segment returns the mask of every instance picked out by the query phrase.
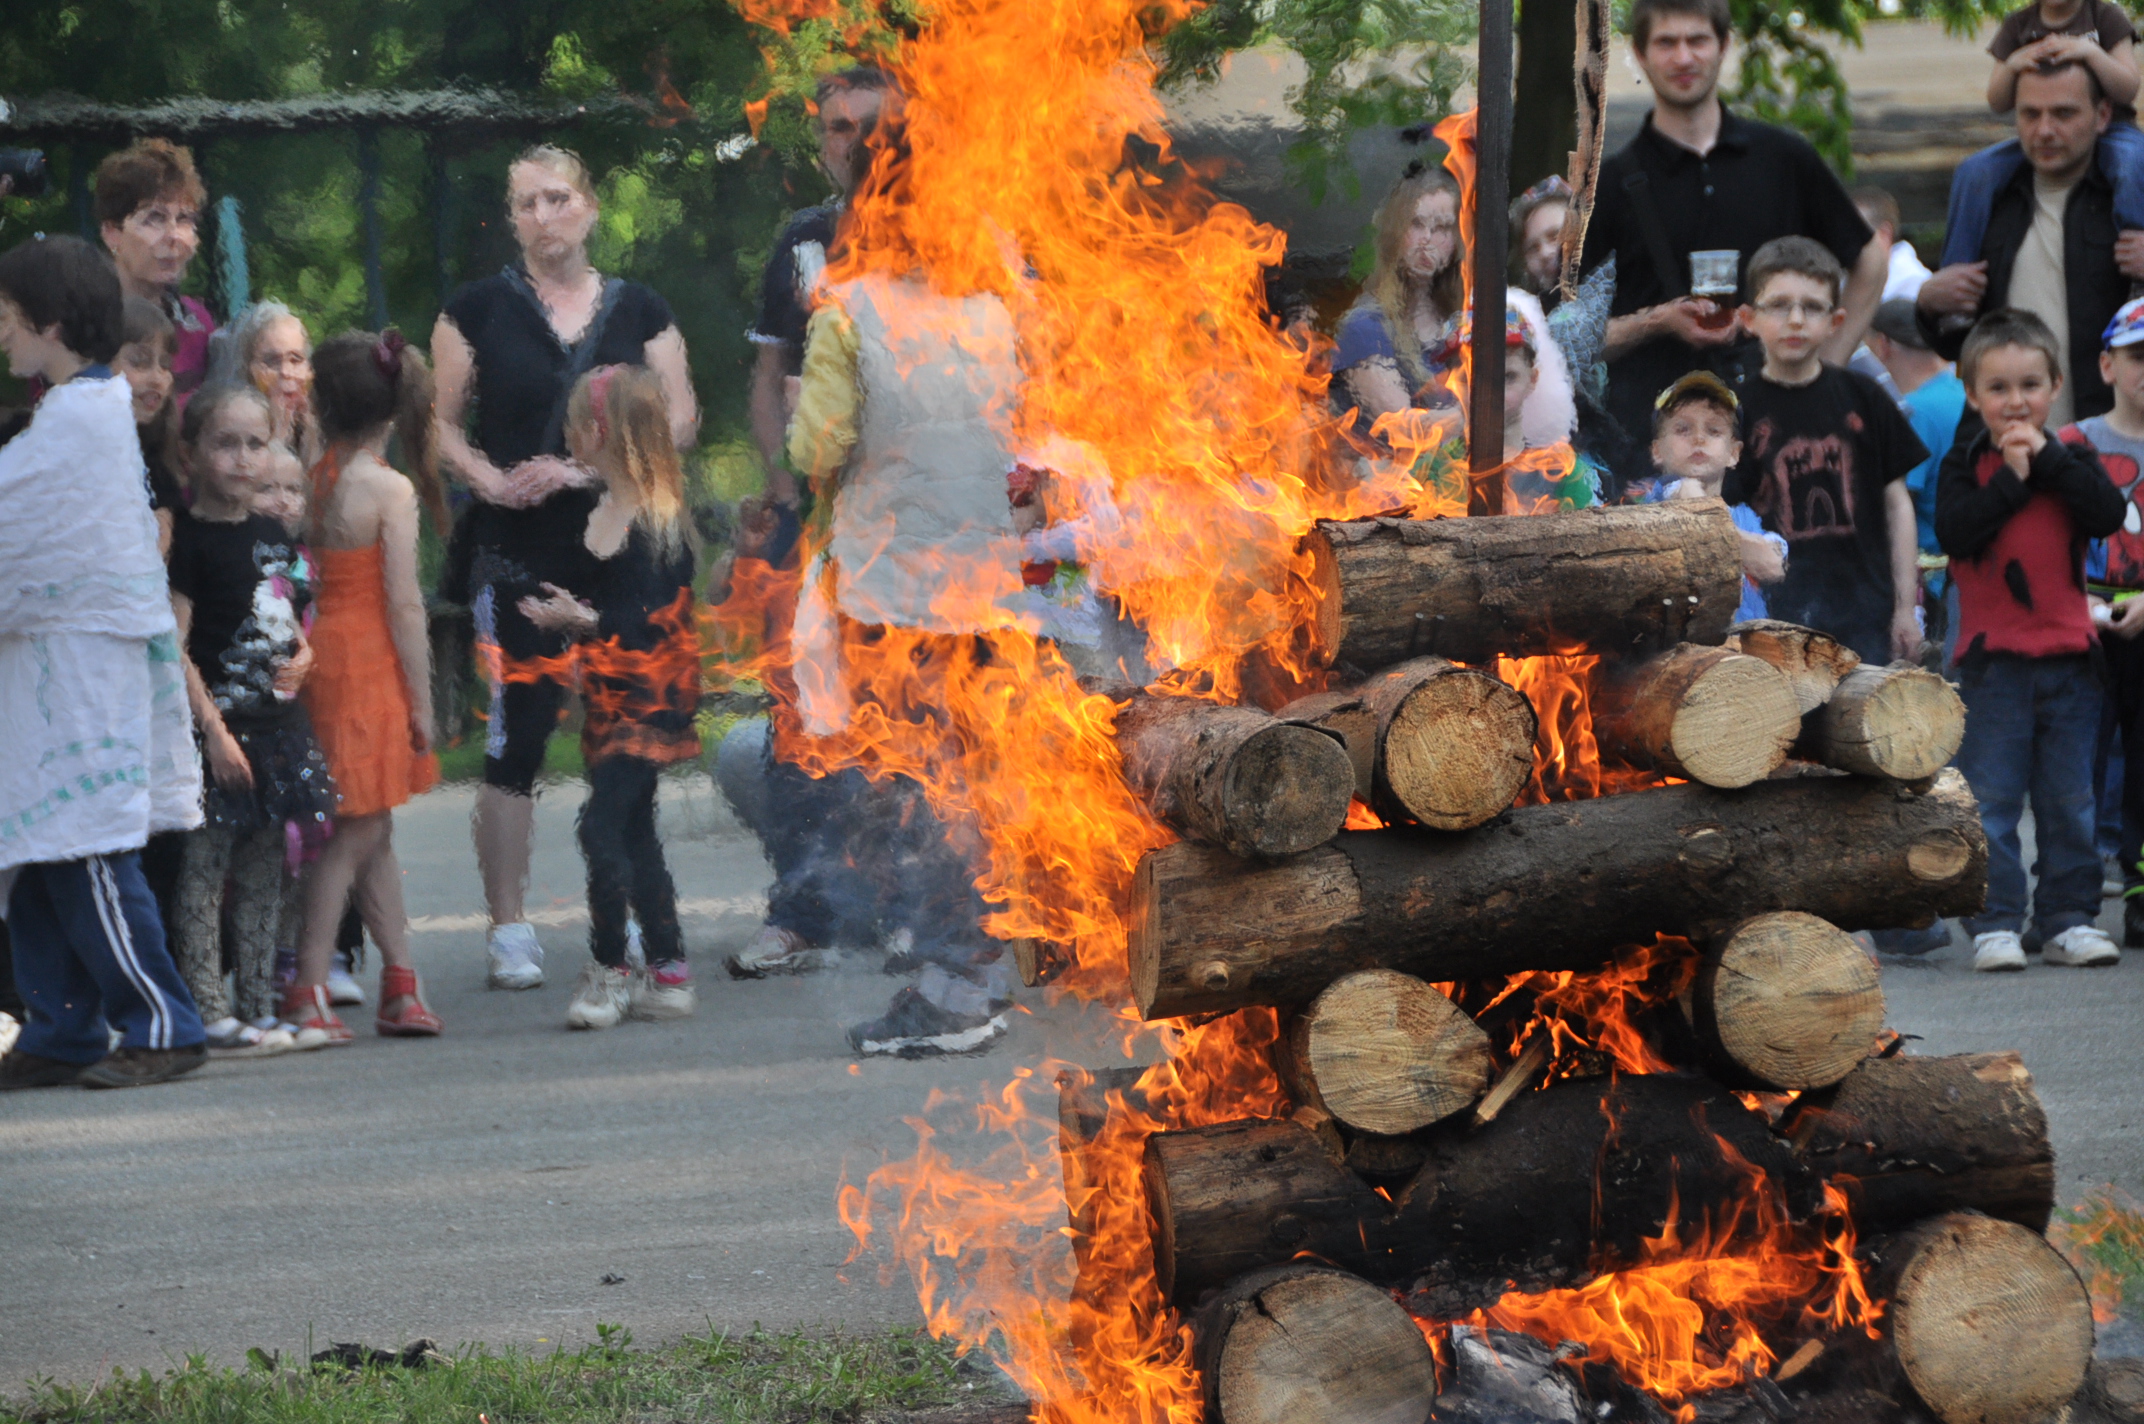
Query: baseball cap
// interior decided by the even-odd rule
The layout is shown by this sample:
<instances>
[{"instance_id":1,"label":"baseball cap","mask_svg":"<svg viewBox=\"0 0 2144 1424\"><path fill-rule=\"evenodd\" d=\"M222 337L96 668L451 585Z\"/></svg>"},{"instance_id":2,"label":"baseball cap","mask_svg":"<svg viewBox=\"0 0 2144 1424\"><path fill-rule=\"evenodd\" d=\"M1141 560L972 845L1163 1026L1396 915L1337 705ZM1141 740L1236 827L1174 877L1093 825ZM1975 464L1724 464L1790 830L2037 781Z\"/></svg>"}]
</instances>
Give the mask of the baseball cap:
<instances>
[{"instance_id":1,"label":"baseball cap","mask_svg":"<svg viewBox=\"0 0 2144 1424\"><path fill-rule=\"evenodd\" d=\"M1871 322L1871 329L1902 346L1915 350L1929 351L1928 343L1919 331L1915 313L1916 305L1913 299L1902 297L1888 300L1880 304Z\"/></svg>"},{"instance_id":2,"label":"baseball cap","mask_svg":"<svg viewBox=\"0 0 2144 1424\"><path fill-rule=\"evenodd\" d=\"M2110 350L2144 342L2144 297L2129 301L2119 308L2102 335L2103 346Z\"/></svg>"},{"instance_id":3,"label":"baseball cap","mask_svg":"<svg viewBox=\"0 0 2144 1424\"><path fill-rule=\"evenodd\" d=\"M1663 412L1687 398L1702 398L1735 412L1739 413L1739 400L1730 387L1718 376L1707 370L1697 370L1685 374L1660 393L1655 402L1655 412Z\"/></svg>"}]
</instances>

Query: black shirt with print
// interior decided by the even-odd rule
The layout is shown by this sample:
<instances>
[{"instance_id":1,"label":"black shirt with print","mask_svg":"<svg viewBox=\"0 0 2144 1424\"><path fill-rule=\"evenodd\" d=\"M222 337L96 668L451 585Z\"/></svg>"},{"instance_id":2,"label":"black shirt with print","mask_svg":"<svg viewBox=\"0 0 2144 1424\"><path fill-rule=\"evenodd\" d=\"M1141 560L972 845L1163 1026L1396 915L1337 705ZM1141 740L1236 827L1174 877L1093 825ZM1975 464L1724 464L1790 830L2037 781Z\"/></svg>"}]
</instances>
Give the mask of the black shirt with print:
<instances>
[{"instance_id":1,"label":"black shirt with print","mask_svg":"<svg viewBox=\"0 0 2144 1424\"><path fill-rule=\"evenodd\" d=\"M296 716L296 704L276 698L272 689L276 671L297 649L300 615L309 594L297 545L280 522L257 514L232 523L203 520L187 510L176 510L168 571L171 590L189 599L193 611L186 649L226 723L260 726Z\"/></svg>"},{"instance_id":2,"label":"black shirt with print","mask_svg":"<svg viewBox=\"0 0 2144 1424\"><path fill-rule=\"evenodd\" d=\"M1784 581L1765 589L1771 616L1842 636L1888 627L1894 604L1885 489L1928 458L1928 452L1900 409L1870 377L1825 365L1811 384L1792 388L1756 375L1746 384L1742 399L1743 460L1724 482L1723 493L1729 502L1750 504L1766 529L1788 541L1788 567Z\"/></svg>"}]
</instances>

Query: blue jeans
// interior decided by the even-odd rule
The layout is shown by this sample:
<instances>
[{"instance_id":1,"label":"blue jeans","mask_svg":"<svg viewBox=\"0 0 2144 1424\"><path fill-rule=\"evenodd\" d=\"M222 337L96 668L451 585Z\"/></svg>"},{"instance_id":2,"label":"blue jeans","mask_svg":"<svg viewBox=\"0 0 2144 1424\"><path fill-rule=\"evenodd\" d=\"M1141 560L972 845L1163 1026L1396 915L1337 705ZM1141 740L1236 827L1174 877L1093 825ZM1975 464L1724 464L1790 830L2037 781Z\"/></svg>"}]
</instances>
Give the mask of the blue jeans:
<instances>
[{"instance_id":1,"label":"blue jeans","mask_svg":"<svg viewBox=\"0 0 2144 1424\"><path fill-rule=\"evenodd\" d=\"M193 1047L205 1042L205 1033L193 1000L168 951L162 922L141 870L138 852L22 866L8 902L15 980L29 1014L17 1044L22 1052L87 1067L109 1053L107 1024L122 1031L122 1047L161 1049Z\"/></svg>"},{"instance_id":2,"label":"blue jeans","mask_svg":"<svg viewBox=\"0 0 2144 1424\"><path fill-rule=\"evenodd\" d=\"M1944 244L1938 268L1979 260L1986 227L1995 198L2026 160L2018 140L2009 139L1976 153L1954 169ZM2118 227L2144 229L2144 132L2130 122L2111 124L2097 143L2097 161L2114 186L2114 211Z\"/></svg>"},{"instance_id":3,"label":"blue jeans","mask_svg":"<svg viewBox=\"0 0 2144 1424\"><path fill-rule=\"evenodd\" d=\"M1965 737L1955 760L1976 797L1989 847L1988 893L1983 912L1962 921L1970 934L2023 929L2027 888L2017 831L2028 794L2035 821L2038 856L2034 924L2043 939L2098 920L2102 869L2095 845L2095 800L2092 771L2102 694L2097 674L2086 656L2035 659L1999 654L1971 660L1961 671L1960 691L1967 712Z\"/></svg>"}]
</instances>

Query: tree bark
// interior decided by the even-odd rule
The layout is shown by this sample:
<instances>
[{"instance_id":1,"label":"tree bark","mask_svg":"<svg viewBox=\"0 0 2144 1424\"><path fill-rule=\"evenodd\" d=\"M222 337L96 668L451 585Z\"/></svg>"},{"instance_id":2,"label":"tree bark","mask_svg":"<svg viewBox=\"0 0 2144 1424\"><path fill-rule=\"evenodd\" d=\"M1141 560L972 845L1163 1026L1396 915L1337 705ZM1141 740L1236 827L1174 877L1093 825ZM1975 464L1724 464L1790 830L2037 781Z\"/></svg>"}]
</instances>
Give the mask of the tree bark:
<instances>
[{"instance_id":1,"label":"tree bark","mask_svg":"<svg viewBox=\"0 0 2144 1424\"><path fill-rule=\"evenodd\" d=\"M1847 1195L1857 1222L1867 1232L1895 1231L1936 1212L1971 1209L2043 1232L2053 1211L2055 1186L2054 1162L2045 1117L2028 1072L2016 1053L1868 1059L1830 1091L1810 1094L1797 1103L1782 1127L1809 1170L1835 1181Z\"/></svg>"},{"instance_id":2,"label":"tree bark","mask_svg":"<svg viewBox=\"0 0 2144 1424\"><path fill-rule=\"evenodd\" d=\"M1486 672L1430 657L1401 663L1348 690L1316 694L1282 708L1280 717L1321 728L1341 738L1355 771L1355 795L1389 822L1411 820L1434 830L1465 830L1484 823L1509 808L1532 776L1537 719L1525 695Z\"/></svg>"},{"instance_id":3,"label":"tree bark","mask_svg":"<svg viewBox=\"0 0 2144 1424\"><path fill-rule=\"evenodd\" d=\"M1794 1091L1828 1087L1842 1080L1867 1058L1884 1023L1885 1003L1877 968L1853 937L1814 915L1789 910L1753 917L1716 942L1705 955L1692 995L1694 1025L1709 1071L1732 1086Z\"/></svg>"},{"instance_id":4,"label":"tree bark","mask_svg":"<svg viewBox=\"0 0 2144 1424\"><path fill-rule=\"evenodd\" d=\"M1771 664L1789 678L1803 716L1829 701L1841 679L1861 664L1859 654L1830 636L1802 626L1778 620L1762 619L1735 624L1730 630L1727 646Z\"/></svg>"},{"instance_id":5,"label":"tree bark","mask_svg":"<svg viewBox=\"0 0 2144 1424\"><path fill-rule=\"evenodd\" d=\"M1717 645L1725 635L1741 596L1739 544L1725 505L1717 501L1677 501L1654 505L1591 509L1563 514L1413 521L1389 518L1321 523L1306 538L1319 609L1314 638L1327 661L1370 670L1429 654L1479 666L1495 657L1584 652L1620 657L1659 651L1683 641Z\"/></svg>"},{"instance_id":6,"label":"tree bark","mask_svg":"<svg viewBox=\"0 0 2144 1424\"><path fill-rule=\"evenodd\" d=\"M1417 978L1375 968L1336 980L1291 1024L1274 1057L1295 1100L1327 1112L1355 1131L1391 1136L1412 1132L1470 1107L1487 1088L1495 1065L1488 1037L1450 998Z\"/></svg>"},{"instance_id":7,"label":"tree bark","mask_svg":"<svg viewBox=\"0 0 2144 1424\"><path fill-rule=\"evenodd\" d=\"M1887 1301L1883 1324L1900 1370L1919 1398L1945 1424L2038 1424L2072 1399L2084 1385L2095 1345L2091 1300L2072 1266L2042 1236L2021 1226L1975 1213L1956 1212L1935 1217L1865 1247L1872 1266L1870 1288Z\"/></svg>"},{"instance_id":8,"label":"tree bark","mask_svg":"<svg viewBox=\"0 0 2144 1424\"><path fill-rule=\"evenodd\" d=\"M1325 730L1279 719L1263 711L1193 698L1136 694L1118 708L1115 737L1124 757L1127 781L1144 795L1156 815L1189 838L1218 846L1240 856L1280 856L1307 850L1327 842L1343 827L1356 778L1342 740Z\"/></svg>"},{"instance_id":9,"label":"tree bark","mask_svg":"<svg viewBox=\"0 0 2144 1424\"><path fill-rule=\"evenodd\" d=\"M1200 1311L1193 1321L1194 1355L1207 1394L1207 1417L1221 1424L1301 1424L1305 1421L1374 1421L1378 1424L1424 1424L1437 1392L1434 1358L1422 1330L1388 1293L1346 1272L1303 1262L1256 1271L1236 1281Z\"/></svg>"},{"instance_id":10,"label":"tree bark","mask_svg":"<svg viewBox=\"0 0 2144 1424\"><path fill-rule=\"evenodd\" d=\"M1523 0L1518 13L1518 44L1516 92L1527 100L1515 107L1510 190L1517 195L1545 176L1566 176L1576 139L1576 91L1572 81L1576 51L1575 0ZM1513 233L1514 246L1521 235Z\"/></svg>"},{"instance_id":11,"label":"tree bark","mask_svg":"<svg viewBox=\"0 0 2144 1424\"><path fill-rule=\"evenodd\" d=\"M1916 666L1898 664L1887 667L1861 667L1844 676L1829 700L1805 719L1801 747L1810 760L1858 775L1916 780L1930 776L1949 763L1964 738L1965 711L1957 691L1942 677Z\"/></svg>"},{"instance_id":12,"label":"tree bark","mask_svg":"<svg viewBox=\"0 0 2144 1424\"><path fill-rule=\"evenodd\" d=\"M1763 1120L1718 1086L1689 1075L1651 1075L1569 1082L1522 1096L1484 1128L1446 1126L1423 1135L1430 1159L1413 1181L1387 1199L1335 1161L1310 1131L1292 1120L1254 1120L1155 1135L1147 1141L1144 1180L1156 1227L1155 1258L1163 1291L1186 1307L1243 1273L1305 1255L1358 1274L1380 1285L1415 1288L1446 1317L1492 1302L1508 1290L1536 1291L1568 1286L1641 1260L1643 1238L1659 1235L1674 1211L1689 1228L1708 1202L1742 1200L1757 1187L1719 1142L1764 1174L1797 1218L1820 1206L1821 1192Z\"/></svg>"},{"instance_id":13,"label":"tree bark","mask_svg":"<svg viewBox=\"0 0 2144 1424\"><path fill-rule=\"evenodd\" d=\"M1392 968L1435 982L1597 967L1625 945L1650 943L1659 932L1705 939L1754 914L1793 907L1851 929L1912 925L1976 910L1985 896L1986 846L1975 803L1961 776L1950 770L1925 787L1820 773L1728 791L1685 785L1520 809L1483 828L1457 833L1394 831L1344 833L1332 844L1282 862L1250 863L1186 843L1161 848L1143 859L1132 889L1129 954L1136 1003L1146 1019L1231 1010L1252 1004L1301 1005L1346 972L1369 967Z\"/></svg>"},{"instance_id":14,"label":"tree bark","mask_svg":"<svg viewBox=\"0 0 2144 1424\"><path fill-rule=\"evenodd\" d=\"M1631 670L1610 676L1594 697L1594 727L1604 752L1639 767L1720 788L1738 788L1763 779L1782 763L1801 728L1801 713L1787 678L1767 662L1723 648L1684 644Z\"/></svg>"}]
</instances>

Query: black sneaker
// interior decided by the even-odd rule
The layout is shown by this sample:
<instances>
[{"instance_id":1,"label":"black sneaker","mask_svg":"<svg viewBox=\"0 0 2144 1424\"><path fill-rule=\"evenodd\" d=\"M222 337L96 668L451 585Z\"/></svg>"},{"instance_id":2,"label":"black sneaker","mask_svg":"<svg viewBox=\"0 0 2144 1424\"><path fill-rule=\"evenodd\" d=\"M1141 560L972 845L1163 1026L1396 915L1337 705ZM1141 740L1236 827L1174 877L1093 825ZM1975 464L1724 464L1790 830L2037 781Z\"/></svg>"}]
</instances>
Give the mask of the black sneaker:
<instances>
[{"instance_id":1,"label":"black sneaker","mask_svg":"<svg viewBox=\"0 0 2144 1424\"><path fill-rule=\"evenodd\" d=\"M971 1054L985 1051L1008 1031L1005 1015L959 1015L932 1004L911 986L897 992L883 1017L850 1027L846 1033L854 1051L860 1056L892 1056L907 1059L950 1054Z\"/></svg>"},{"instance_id":2,"label":"black sneaker","mask_svg":"<svg viewBox=\"0 0 2144 1424\"><path fill-rule=\"evenodd\" d=\"M152 1085L167 1081L199 1068L209 1060L205 1044L172 1049L120 1048L80 1073L76 1081L86 1088L121 1088Z\"/></svg>"},{"instance_id":3,"label":"black sneaker","mask_svg":"<svg viewBox=\"0 0 2144 1424\"><path fill-rule=\"evenodd\" d=\"M0 1091L67 1085L76 1082L83 1069L80 1065L55 1060L17 1050L0 1057Z\"/></svg>"}]
</instances>

